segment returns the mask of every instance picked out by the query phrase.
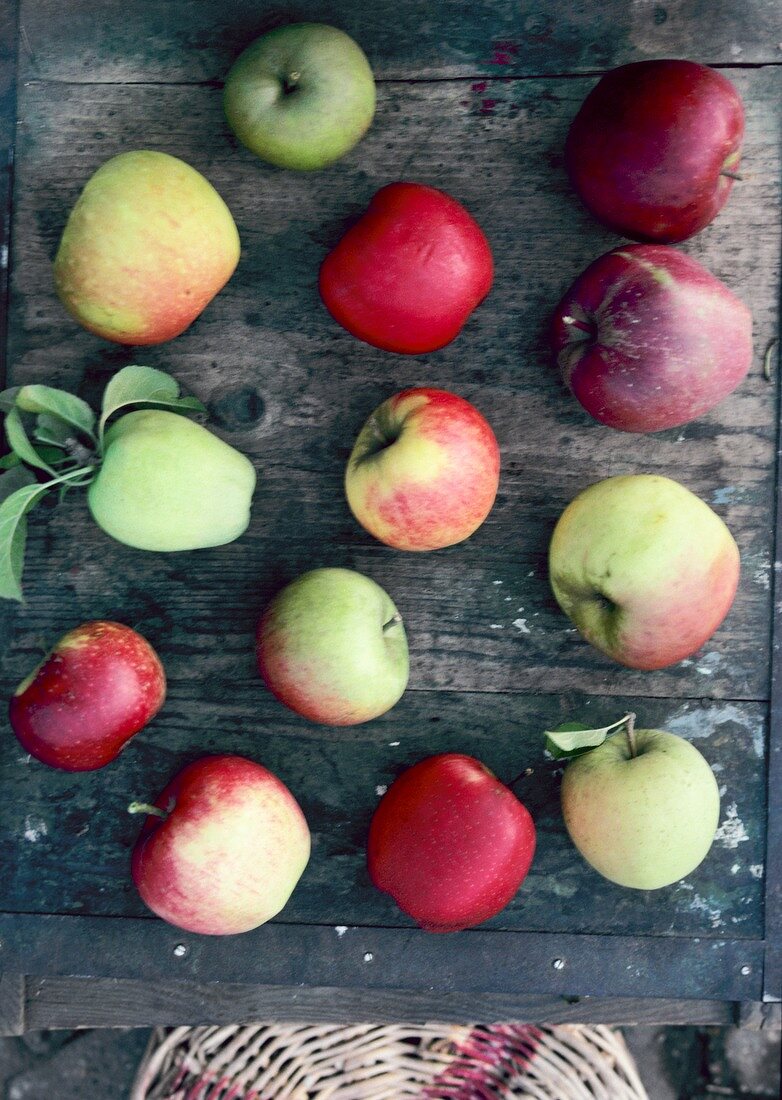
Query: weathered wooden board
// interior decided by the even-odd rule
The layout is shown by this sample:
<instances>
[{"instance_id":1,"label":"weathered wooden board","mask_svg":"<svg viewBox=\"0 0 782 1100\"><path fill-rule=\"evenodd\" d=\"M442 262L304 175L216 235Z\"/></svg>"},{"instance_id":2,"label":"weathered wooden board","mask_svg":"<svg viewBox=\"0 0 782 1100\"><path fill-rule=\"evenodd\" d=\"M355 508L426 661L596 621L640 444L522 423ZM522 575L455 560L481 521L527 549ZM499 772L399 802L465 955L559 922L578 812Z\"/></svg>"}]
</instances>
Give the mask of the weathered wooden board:
<instances>
[{"instance_id":1,"label":"weathered wooden board","mask_svg":"<svg viewBox=\"0 0 782 1100\"><path fill-rule=\"evenodd\" d=\"M281 22L305 19L333 23L344 28L362 44L380 78L452 77L479 74L520 75L592 71L647 57L691 56L708 63L753 64L781 61L782 13L776 0L608 0L598 6L590 0L457 0L425 6L414 0L379 0L363 4L350 0L300 0L292 5L243 0L214 5L195 0L160 3L156 0L135 0L130 8L118 0L23 0L21 6L22 62L27 75L51 79L84 81L188 81L221 80L237 53L260 32Z\"/></svg>"},{"instance_id":2,"label":"weathered wooden board","mask_svg":"<svg viewBox=\"0 0 782 1100\"><path fill-rule=\"evenodd\" d=\"M757 699L767 698L775 394L760 372L761 353L775 333L779 267L778 116L782 69L759 69L734 73L748 106L747 175L720 219L686 247L752 303L758 358L750 379L712 414L684 428L649 437L627 436L595 425L560 387L546 351L546 327L553 306L574 275L617 239L597 227L572 197L560 165L565 128L591 82L578 80L383 85L375 130L343 165L312 177L270 170L231 144L222 125L219 93L213 88L24 86L20 109L10 380L73 385L92 398L117 366L136 359L168 368L209 404L228 439L251 455L262 471L251 530L240 542L219 551L171 557L138 553L113 543L90 523L79 500L34 519L26 581L29 604L20 614L5 673L12 679L60 628L89 615L123 613L140 622L160 620L166 645L206 657L192 674L230 679L238 661L248 663L248 641L258 610L276 587L302 569L321 563L354 565L387 586L406 616L413 654L412 689L565 691ZM736 534L745 561L739 597L725 625L696 659L653 675L621 669L586 646L558 610L548 589L544 554L558 513L582 486L609 474L641 470L676 476L717 508ZM208 174L236 212L244 256L234 279L186 335L157 349L121 349L86 334L69 320L53 293L50 260L69 208L88 174L108 155L145 144L183 155ZM396 356L363 346L333 323L316 297L317 266L346 219L361 209L377 187L401 175L441 185L466 202L487 230L497 257L496 287L456 342L428 358ZM340 487L344 462L358 427L378 401L404 385L423 382L451 387L476 402L494 425L503 449L503 476L498 504L483 528L465 545L427 556L395 553L374 543L351 519Z\"/></svg>"},{"instance_id":3,"label":"weathered wooden board","mask_svg":"<svg viewBox=\"0 0 782 1100\"><path fill-rule=\"evenodd\" d=\"M373 888L365 871L365 839L371 815L385 786L406 766L434 752L453 751L474 754L507 781L531 765L535 774L517 788L537 822L538 849L531 873L512 904L484 927L530 931L752 937L762 936L762 886L765 833L765 709L762 705L651 700L644 705L642 725L671 729L693 739L714 768L723 796L721 828L711 855L686 881L651 895L615 887L592 871L575 853L562 827L558 799L559 769L542 758L541 733L547 724L576 715L601 724L630 706L631 700L587 700L575 697L503 697L497 693L409 692L391 713L368 725L340 731L318 728L286 711L249 675L219 682L202 676L190 656L169 653L163 643L160 652L170 672L171 691L165 710L115 763L99 772L79 775L52 771L13 749L2 757L0 784L14 796L0 804L0 832L12 838L16 856L3 869L3 903L7 911L142 916L146 913L128 875L129 853L140 823L125 812L129 800L154 796L179 766L205 752L230 751L257 758L287 782L301 803L313 832L313 858L281 919L288 922L389 927L412 925L388 898Z\"/></svg>"}]
</instances>

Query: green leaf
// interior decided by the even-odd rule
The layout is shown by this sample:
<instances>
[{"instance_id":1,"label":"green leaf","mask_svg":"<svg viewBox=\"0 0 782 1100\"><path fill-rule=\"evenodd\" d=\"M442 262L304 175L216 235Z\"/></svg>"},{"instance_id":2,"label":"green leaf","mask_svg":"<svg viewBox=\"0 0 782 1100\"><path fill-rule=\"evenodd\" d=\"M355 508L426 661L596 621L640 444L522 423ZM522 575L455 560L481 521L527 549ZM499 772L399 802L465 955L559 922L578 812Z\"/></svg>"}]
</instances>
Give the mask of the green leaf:
<instances>
[{"instance_id":1,"label":"green leaf","mask_svg":"<svg viewBox=\"0 0 782 1100\"><path fill-rule=\"evenodd\" d=\"M572 758L581 755L602 744L610 733L626 724L630 716L626 715L617 721L607 726L596 728L588 728L579 722L567 722L560 725L555 730L545 731L545 749L556 759Z\"/></svg>"},{"instance_id":2,"label":"green leaf","mask_svg":"<svg viewBox=\"0 0 782 1100\"><path fill-rule=\"evenodd\" d=\"M73 428L58 416L46 412L37 416L34 432L34 438L43 443L57 447L64 448L67 440L73 437Z\"/></svg>"},{"instance_id":3,"label":"green leaf","mask_svg":"<svg viewBox=\"0 0 782 1100\"><path fill-rule=\"evenodd\" d=\"M183 412L205 412L205 406L197 399L192 397L184 398L179 397L180 387L174 378L164 372L148 367L137 365L130 365L119 371L108 383L103 395L99 432L101 439L108 419L120 409L133 404L153 405Z\"/></svg>"},{"instance_id":4,"label":"green leaf","mask_svg":"<svg viewBox=\"0 0 782 1100\"><path fill-rule=\"evenodd\" d=\"M0 505L6 499L19 489L25 486L38 483L35 474L24 465L19 464L14 468L0 478Z\"/></svg>"},{"instance_id":5,"label":"green leaf","mask_svg":"<svg viewBox=\"0 0 782 1100\"><path fill-rule=\"evenodd\" d=\"M22 600L21 580L27 531L26 515L51 486L47 484L36 483L25 485L11 493L0 505L0 598ZM16 473L15 469L0 479L0 485Z\"/></svg>"},{"instance_id":6,"label":"green leaf","mask_svg":"<svg viewBox=\"0 0 782 1100\"><path fill-rule=\"evenodd\" d=\"M0 457L0 470L9 470L20 465L21 459L14 451Z\"/></svg>"},{"instance_id":7,"label":"green leaf","mask_svg":"<svg viewBox=\"0 0 782 1100\"><path fill-rule=\"evenodd\" d=\"M6 414L5 425L6 437L9 445L22 461L34 467L44 470L52 475L55 471L44 461L30 442L22 422L18 408L14 407Z\"/></svg>"},{"instance_id":8,"label":"green leaf","mask_svg":"<svg viewBox=\"0 0 782 1100\"><path fill-rule=\"evenodd\" d=\"M16 400L16 406L26 412L40 414L47 414L58 418L94 440L93 430L96 418L94 412L87 403L80 398L66 391L43 385L26 385L19 390Z\"/></svg>"},{"instance_id":9,"label":"green leaf","mask_svg":"<svg viewBox=\"0 0 782 1100\"><path fill-rule=\"evenodd\" d=\"M13 387L0 392L0 412L6 413L10 411L14 406L20 387Z\"/></svg>"}]
</instances>

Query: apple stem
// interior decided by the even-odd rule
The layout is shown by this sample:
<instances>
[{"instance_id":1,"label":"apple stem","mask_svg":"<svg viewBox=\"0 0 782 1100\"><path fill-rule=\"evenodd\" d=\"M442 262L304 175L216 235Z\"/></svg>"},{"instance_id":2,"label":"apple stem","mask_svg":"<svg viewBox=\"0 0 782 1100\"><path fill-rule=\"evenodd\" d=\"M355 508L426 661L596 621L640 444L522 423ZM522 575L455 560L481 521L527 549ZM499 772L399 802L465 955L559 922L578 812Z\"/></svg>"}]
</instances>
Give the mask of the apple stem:
<instances>
[{"instance_id":1,"label":"apple stem","mask_svg":"<svg viewBox=\"0 0 782 1100\"><path fill-rule=\"evenodd\" d=\"M507 783L505 784L508 788L512 788L520 781L529 777L534 773L534 768L528 767Z\"/></svg>"},{"instance_id":2,"label":"apple stem","mask_svg":"<svg viewBox=\"0 0 782 1100\"><path fill-rule=\"evenodd\" d=\"M397 610L393 615L382 627L383 633L385 633L395 625L402 623L402 616Z\"/></svg>"},{"instance_id":3,"label":"apple stem","mask_svg":"<svg viewBox=\"0 0 782 1100\"><path fill-rule=\"evenodd\" d=\"M723 169L719 174L725 177L737 181L744 181L744 176L736 172L727 169Z\"/></svg>"},{"instance_id":4,"label":"apple stem","mask_svg":"<svg viewBox=\"0 0 782 1100\"><path fill-rule=\"evenodd\" d=\"M763 376L766 381L772 381L773 361L773 355L778 342L778 341L775 337L769 344L764 355L763 366Z\"/></svg>"},{"instance_id":5,"label":"apple stem","mask_svg":"<svg viewBox=\"0 0 782 1100\"><path fill-rule=\"evenodd\" d=\"M630 712L626 718L625 730L627 738L631 758L637 757L637 744L635 734L635 728L636 713Z\"/></svg>"},{"instance_id":6,"label":"apple stem","mask_svg":"<svg viewBox=\"0 0 782 1100\"><path fill-rule=\"evenodd\" d=\"M593 325L586 321L581 321L569 315L565 315L562 319L565 324L584 332L591 336L594 336L594 325Z\"/></svg>"},{"instance_id":7,"label":"apple stem","mask_svg":"<svg viewBox=\"0 0 782 1100\"><path fill-rule=\"evenodd\" d=\"M168 813L160 808L151 804L134 801L127 806L127 812L131 814L142 814L156 816L164 820L168 818Z\"/></svg>"}]
</instances>

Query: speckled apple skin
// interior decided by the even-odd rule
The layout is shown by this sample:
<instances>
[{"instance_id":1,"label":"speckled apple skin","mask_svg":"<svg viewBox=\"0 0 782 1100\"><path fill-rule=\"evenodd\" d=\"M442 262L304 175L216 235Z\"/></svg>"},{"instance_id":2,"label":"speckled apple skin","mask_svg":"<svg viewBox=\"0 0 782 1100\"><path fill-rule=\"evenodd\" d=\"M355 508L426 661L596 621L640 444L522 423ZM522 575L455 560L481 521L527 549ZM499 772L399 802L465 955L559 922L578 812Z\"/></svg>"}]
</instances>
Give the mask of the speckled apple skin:
<instances>
[{"instance_id":1,"label":"speckled apple skin","mask_svg":"<svg viewBox=\"0 0 782 1100\"><path fill-rule=\"evenodd\" d=\"M154 804L169 813L165 820L148 815L132 855L132 876L143 902L159 917L184 930L207 935L226 935L246 932L271 919L284 907L306 866L310 855L310 834L304 815L290 791L276 776L261 765L236 755L219 755L202 758L183 769L161 793Z\"/></svg>"},{"instance_id":2,"label":"speckled apple skin","mask_svg":"<svg viewBox=\"0 0 782 1100\"><path fill-rule=\"evenodd\" d=\"M35 671L19 687L9 703L10 724L24 749L43 763L68 771L86 771L100 768L112 761L131 737L147 725L160 709L165 699L166 683L163 667L153 648L139 633L120 623L105 621L87 622L65 634Z\"/></svg>"},{"instance_id":3,"label":"speckled apple skin","mask_svg":"<svg viewBox=\"0 0 782 1100\"><path fill-rule=\"evenodd\" d=\"M425 387L403 390L378 407L361 430L346 467L345 486L348 503L357 521L380 541L399 550L426 551L450 546L466 539L484 522L494 503L499 485L500 453L496 437L483 415L468 401L448 391Z\"/></svg>"},{"instance_id":4,"label":"speckled apple skin","mask_svg":"<svg viewBox=\"0 0 782 1100\"><path fill-rule=\"evenodd\" d=\"M414 765L399 776L382 799L372 819L368 841L368 870L374 885L392 896L393 900L426 931L442 933L457 931L477 925L500 912L516 893L530 869L535 850L536 832L531 815L510 789L502 784L480 761L462 754L439 754Z\"/></svg>"}]
</instances>

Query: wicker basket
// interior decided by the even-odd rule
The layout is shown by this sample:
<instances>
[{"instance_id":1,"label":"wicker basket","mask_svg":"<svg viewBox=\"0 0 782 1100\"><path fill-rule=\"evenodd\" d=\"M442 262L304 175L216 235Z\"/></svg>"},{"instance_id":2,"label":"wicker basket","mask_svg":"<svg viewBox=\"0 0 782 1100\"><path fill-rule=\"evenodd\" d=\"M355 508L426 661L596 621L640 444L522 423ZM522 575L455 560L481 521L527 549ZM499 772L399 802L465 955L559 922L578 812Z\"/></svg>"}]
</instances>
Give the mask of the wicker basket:
<instances>
[{"instance_id":1,"label":"wicker basket","mask_svg":"<svg viewBox=\"0 0 782 1100\"><path fill-rule=\"evenodd\" d=\"M508 1100L521 1097L537 1100L649 1100L621 1034L606 1027L562 1026L541 1028L520 1024L467 1027L443 1025L280 1026L262 1025L157 1029L136 1077L130 1100L405 1100Z\"/></svg>"}]
</instances>

